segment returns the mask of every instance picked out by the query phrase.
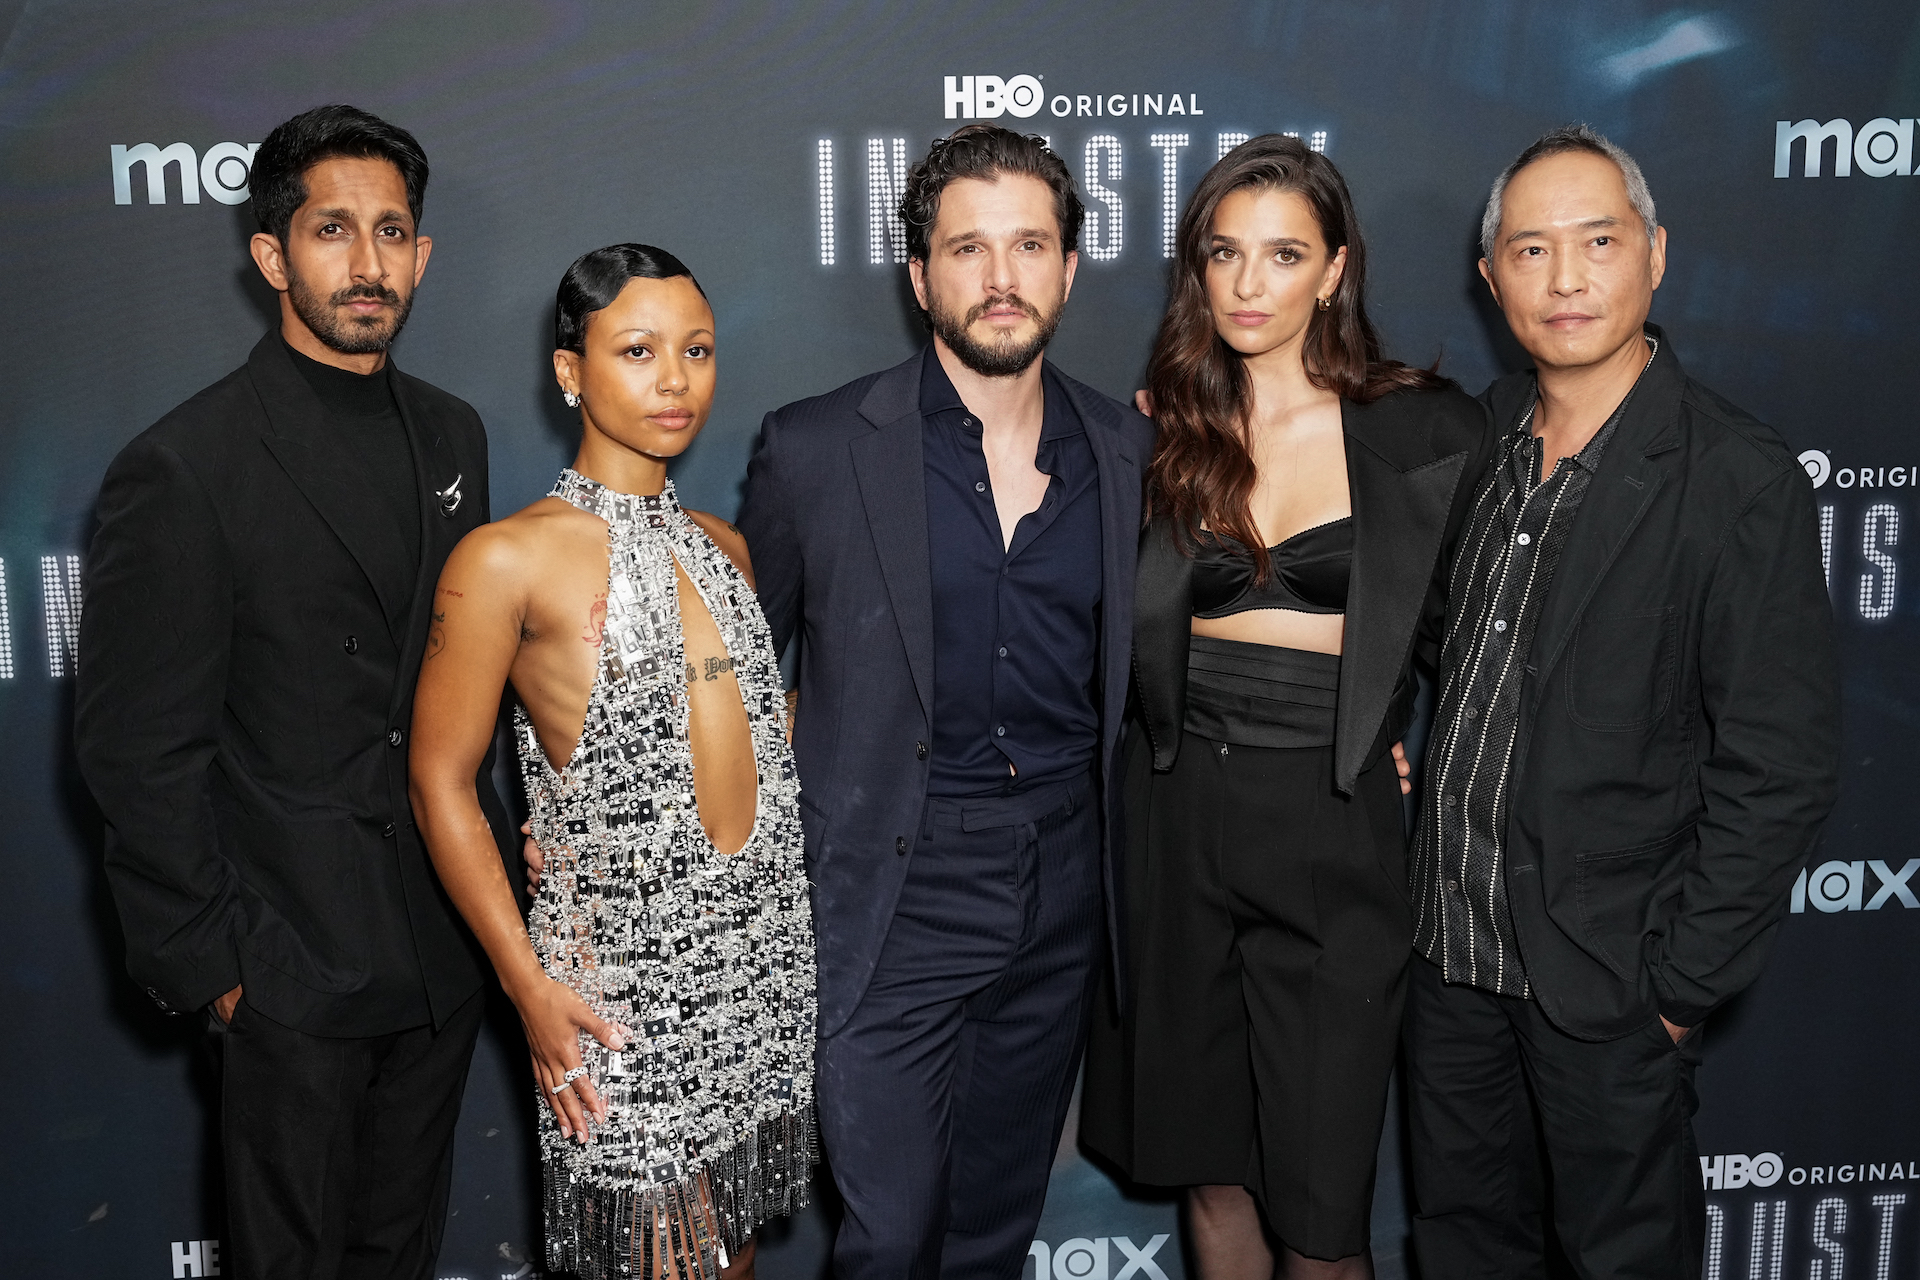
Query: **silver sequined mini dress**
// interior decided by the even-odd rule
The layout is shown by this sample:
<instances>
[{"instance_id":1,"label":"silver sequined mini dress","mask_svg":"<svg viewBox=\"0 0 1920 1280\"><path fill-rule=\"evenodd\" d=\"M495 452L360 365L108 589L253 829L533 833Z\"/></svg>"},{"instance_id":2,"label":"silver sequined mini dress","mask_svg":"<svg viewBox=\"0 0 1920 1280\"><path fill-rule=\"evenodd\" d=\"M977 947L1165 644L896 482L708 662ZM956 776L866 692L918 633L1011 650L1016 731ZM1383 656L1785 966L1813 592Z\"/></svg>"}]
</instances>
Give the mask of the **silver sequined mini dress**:
<instances>
[{"instance_id":1,"label":"silver sequined mini dress","mask_svg":"<svg viewBox=\"0 0 1920 1280\"><path fill-rule=\"evenodd\" d=\"M672 1259L687 1280L713 1278L764 1219L804 1206L816 1148L813 1108L815 966L795 774L780 675L764 615L743 575L679 506L670 481L661 496L624 496L568 469L552 493L609 524L610 572L600 659L581 739L563 770L551 767L522 708L515 712L534 835L547 867L527 923L535 950L550 977L574 987L596 1014L635 1033L618 1054L583 1033L582 1059L609 1108L609 1123L591 1125L591 1144L564 1139L544 1098L540 1107L548 1267L593 1280L646 1276ZM695 805L675 560L703 599L726 645L747 713L758 774L756 819L746 846L729 856L713 848Z\"/></svg>"}]
</instances>

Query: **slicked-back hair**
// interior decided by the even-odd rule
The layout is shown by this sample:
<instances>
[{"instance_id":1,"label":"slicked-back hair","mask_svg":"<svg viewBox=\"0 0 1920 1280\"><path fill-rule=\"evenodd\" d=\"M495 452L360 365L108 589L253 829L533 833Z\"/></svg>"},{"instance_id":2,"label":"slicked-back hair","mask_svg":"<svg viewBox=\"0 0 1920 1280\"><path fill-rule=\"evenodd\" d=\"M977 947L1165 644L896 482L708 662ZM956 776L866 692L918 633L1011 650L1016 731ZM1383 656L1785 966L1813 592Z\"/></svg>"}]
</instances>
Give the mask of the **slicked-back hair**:
<instances>
[{"instance_id":1,"label":"slicked-back hair","mask_svg":"<svg viewBox=\"0 0 1920 1280\"><path fill-rule=\"evenodd\" d=\"M1240 191L1293 193L1310 208L1329 256L1346 249L1345 265L1325 309L1310 316L1301 354L1311 383L1362 405L1403 389L1434 389L1446 384L1437 373L1383 358L1380 340L1365 308L1367 254L1350 192L1333 161L1292 136L1266 133L1239 145L1214 165L1199 182L1179 223L1168 305L1154 342L1147 373L1157 431L1155 450L1148 467L1147 518L1165 516L1183 533L1183 551L1203 529L1237 539L1252 553L1257 583L1266 583L1272 567L1249 506L1259 476L1247 439L1253 394L1244 358L1218 335L1207 277L1216 213L1227 196Z\"/></svg>"},{"instance_id":2,"label":"slicked-back hair","mask_svg":"<svg viewBox=\"0 0 1920 1280\"><path fill-rule=\"evenodd\" d=\"M1076 250L1085 212L1069 169L1040 136L1020 134L997 125L976 122L932 143L926 156L909 170L899 211L905 227L909 258L926 262L930 253L930 235L938 216L942 193L955 180L974 179L991 182L1005 175L1023 175L1042 181L1052 193L1062 255Z\"/></svg>"},{"instance_id":3,"label":"slicked-back hair","mask_svg":"<svg viewBox=\"0 0 1920 1280\"><path fill-rule=\"evenodd\" d=\"M422 217L429 170L426 155L412 133L358 108L339 103L313 108L277 126L259 147L250 170L249 190L260 229L285 242L295 214L309 196L305 174L322 161L337 158L384 160L394 165L404 181L409 211L417 229Z\"/></svg>"},{"instance_id":4,"label":"slicked-back hair","mask_svg":"<svg viewBox=\"0 0 1920 1280\"><path fill-rule=\"evenodd\" d=\"M556 292L555 348L584 355L586 331L590 315L612 304L629 281L637 278L656 279L687 278L706 297L689 268L673 254L653 246L635 243L621 243L600 248L582 255L569 266Z\"/></svg>"},{"instance_id":5,"label":"slicked-back hair","mask_svg":"<svg viewBox=\"0 0 1920 1280\"><path fill-rule=\"evenodd\" d=\"M1630 154L1585 123L1575 123L1561 126L1543 135L1527 147L1495 180L1482 219L1480 241L1482 256L1491 260L1503 213L1504 193L1512 180L1520 171L1536 161L1568 152L1584 152L1604 157L1614 163L1622 174L1631 206L1642 219L1650 243L1654 241L1657 225L1655 204L1642 170Z\"/></svg>"}]
</instances>

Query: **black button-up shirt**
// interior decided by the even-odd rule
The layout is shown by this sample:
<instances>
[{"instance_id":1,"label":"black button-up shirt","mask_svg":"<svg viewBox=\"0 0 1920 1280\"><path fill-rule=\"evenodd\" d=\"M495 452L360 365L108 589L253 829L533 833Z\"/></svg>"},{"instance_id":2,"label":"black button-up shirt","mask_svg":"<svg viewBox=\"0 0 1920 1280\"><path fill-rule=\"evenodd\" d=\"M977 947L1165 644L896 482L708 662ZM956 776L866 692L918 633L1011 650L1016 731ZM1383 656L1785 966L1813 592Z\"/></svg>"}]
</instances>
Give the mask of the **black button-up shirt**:
<instances>
[{"instance_id":1,"label":"black button-up shirt","mask_svg":"<svg viewBox=\"0 0 1920 1280\"><path fill-rule=\"evenodd\" d=\"M1101 594L1101 516L1096 458L1071 398L1047 365L1042 367L1045 409L1035 466L1051 478L1039 508L1020 519L1010 545L1004 542L982 444L982 423L961 400L934 351L924 359L921 403L935 647L933 737L928 794L942 796L1002 795L1079 775L1093 766L1100 730L1094 693Z\"/></svg>"},{"instance_id":2,"label":"black button-up shirt","mask_svg":"<svg viewBox=\"0 0 1920 1280\"><path fill-rule=\"evenodd\" d=\"M1507 800L1523 679L1531 670L1531 644L1568 534L1608 444L1632 399L1631 391L1580 453L1557 461L1549 477L1540 479L1544 442L1531 432L1532 407L1500 445L1457 550L1449 591L1449 624L1441 662L1441 691L1426 762L1426 790L1414 850L1412 882L1418 951L1443 968L1445 979L1505 995L1527 996L1530 988L1513 929L1505 878Z\"/></svg>"}]
</instances>

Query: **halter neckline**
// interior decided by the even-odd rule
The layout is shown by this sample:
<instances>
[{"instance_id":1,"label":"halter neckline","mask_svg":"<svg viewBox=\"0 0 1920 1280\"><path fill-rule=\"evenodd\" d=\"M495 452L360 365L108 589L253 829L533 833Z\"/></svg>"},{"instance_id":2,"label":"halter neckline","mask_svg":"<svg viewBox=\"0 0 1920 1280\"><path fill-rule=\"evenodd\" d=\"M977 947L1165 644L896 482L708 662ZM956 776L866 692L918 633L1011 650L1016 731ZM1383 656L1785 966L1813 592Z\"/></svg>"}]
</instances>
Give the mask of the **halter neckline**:
<instances>
[{"instance_id":1,"label":"halter neckline","mask_svg":"<svg viewBox=\"0 0 1920 1280\"><path fill-rule=\"evenodd\" d=\"M625 523L644 513L669 513L681 510L671 478L664 479L661 493L654 495L636 495L624 493L583 475L570 467L563 470L548 496L557 497L612 523Z\"/></svg>"}]
</instances>

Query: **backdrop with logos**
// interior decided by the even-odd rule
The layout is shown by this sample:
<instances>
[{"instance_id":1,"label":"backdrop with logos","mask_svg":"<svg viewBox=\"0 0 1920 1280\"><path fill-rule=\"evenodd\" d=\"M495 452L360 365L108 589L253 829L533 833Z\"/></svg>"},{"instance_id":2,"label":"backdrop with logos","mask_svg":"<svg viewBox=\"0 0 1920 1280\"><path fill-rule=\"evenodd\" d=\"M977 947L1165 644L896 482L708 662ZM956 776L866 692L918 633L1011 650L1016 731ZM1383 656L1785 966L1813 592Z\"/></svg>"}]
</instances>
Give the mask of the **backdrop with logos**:
<instances>
[{"instance_id":1,"label":"backdrop with logos","mask_svg":"<svg viewBox=\"0 0 1920 1280\"><path fill-rule=\"evenodd\" d=\"M434 165L424 224L436 250L396 362L475 404L490 430L494 511L533 501L571 455L575 429L549 373L553 287L582 250L625 239L664 245L692 265L716 306L721 383L714 419L673 473L688 504L731 514L762 413L898 361L924 339L907 303L903 237L891 213L907 165L931 139L974 117L1046 135L1078 176L1090 208L1076 292L1050 359L1117 397L1137 386L1162 301L1173 219L1204 168L1241 137L1290 130L1336 159L1351 182L1374 253L1372 305L1394 353L1479 387L1523 363L1474 272L1474 238L1488 181L1533 136L1570 118L1590 121L1639 156L1670 232L1669 269L1654 312L1690 372L1780 429L1813 476L1846 673L1846 771L1841 801L1798 886L1766 977L1707 1026L1698 1125L1710 1211L1708 1278L1920 1279L1920 1031L1920 874L1906 774L1920 701L1915 595L1902 539L1920 462L1911 440L1912 281L1920 276L1920 177L1909 110L1920 116L1920 14L1888 0L1838 7L1769 0L1711 9L1633 0L1251 0L1182 4L727 3L683 6L409 0L324 5L77 1L0 5L0 251L9 285L0 323L0 825L5 837L0 974L8 1032L0 1064L0 1237L18 1274L152 1279L220 1274L222 1219L212 1136L215 1076L201 1021L162 1016L129 981L101 869L100 824L71 758L72 675L94 498L107 461L158 415L237 365L270 321L273 300L245 254L250 150L277 121L318 102L349 101L411 128ZM530 1084L516 1024L497 1008L466 1093L442 1277L538 1276ZM1070 1125L1028 1276L1178 1280L1186 1271L1171 1199L1115 1183L1075 1150ZM833 1213L823 1206L767 1231L762 1276L822 1275ZM1406 1217L1396 1134L1388 1132L1374 1223L1382 1275L1400 1274Z\"/></svg>"}]
</instances>

